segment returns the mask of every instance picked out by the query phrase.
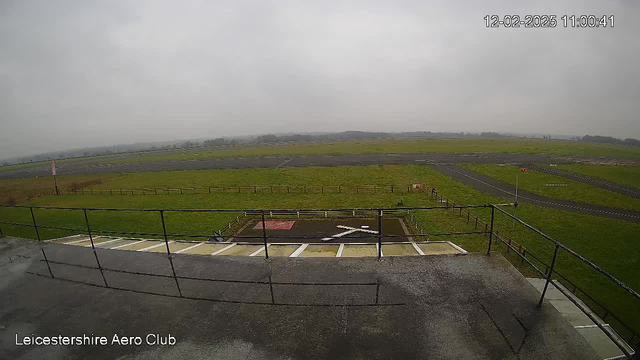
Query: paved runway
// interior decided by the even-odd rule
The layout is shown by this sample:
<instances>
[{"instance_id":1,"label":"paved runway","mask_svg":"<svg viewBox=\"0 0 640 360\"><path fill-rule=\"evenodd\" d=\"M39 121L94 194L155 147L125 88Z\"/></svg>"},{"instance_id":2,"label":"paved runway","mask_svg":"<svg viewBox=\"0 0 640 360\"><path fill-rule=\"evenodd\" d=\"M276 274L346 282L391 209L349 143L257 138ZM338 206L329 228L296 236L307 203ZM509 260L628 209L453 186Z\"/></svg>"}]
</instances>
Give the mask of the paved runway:
<instances>
[{"instance_id":1,"label":"paved runway","mask_svg":"<svg viewBox=\"0 0 640 360\"><path fill-rule=\"evenodd\" d=\"M327 166L397 165L422 164L495 163L573 163L558 156L532 154L348 154L343 155L284 156L211 158L192 160L177 160L153 162L135 162L135 158L129 163L123 163L99 165L87 165L80 163L62 163L58 165L58 175L74 175L116 173L128 173L158 171L185 170L234 169L261 168ZM0 178L17 178L41 176L49 176L51 172L49 165L39 167L27 168L0 172Z\"/></svg>"},{"instance_id":2,"label":"paved runway","mask_svg":"<svg viewBox=\"0 0 640 360\"><path fill-rule=\"evenodd\" d=\"M606 207L550 198L542 196L519 189L518 192L518 203L527 203L542 207L554 208L579 213L622 220L640 223L640 212ZM460 182L470 186L480 191L512 201L514 200L515 195L513 186L501 182L488 176L480 174L471 170L464 168L452 166L433 166L432 168Z\"/></svg>"}]
</instances>

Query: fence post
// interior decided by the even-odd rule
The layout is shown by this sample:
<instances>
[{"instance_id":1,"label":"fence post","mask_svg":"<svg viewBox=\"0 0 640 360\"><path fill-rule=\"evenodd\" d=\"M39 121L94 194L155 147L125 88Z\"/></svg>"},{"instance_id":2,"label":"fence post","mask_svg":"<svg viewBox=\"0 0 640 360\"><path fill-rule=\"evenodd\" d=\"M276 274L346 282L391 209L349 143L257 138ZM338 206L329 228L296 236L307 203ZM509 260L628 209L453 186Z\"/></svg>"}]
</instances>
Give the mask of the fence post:
<instances>
[{"instance_id":1,"label":"fence post","mask_svg":"<svg viewBox=\"0 0 640 360\"><path fill-rule=\"evenodd\" d=\"M254 193L258 193L257 192L256 186L252 187L254 188Z\"/></svg>"},{"instance_id":2,"label":"fence post","mask_svg":"<svg viewBox=\"0 0 640 360\"><path fill-rule=\"evenodd\" d=\"M262 228L264 244L265 252L265 259L267 259L269 258L268 251L268 243L266 231L266 226L265 219L264 210L261 210Z\"/></svg>"},{"instance_id":3,"label":"fence post","mask_svg":"<svg viewBox=\"0 0 640 360\"><path fill-rule=\"evenodd\" d=\"M161 217L163 232L166 248L169 261L171 266L174 279L179 293L180 297L183 297L179 283L176 274L174 266L172 261L172 257L170 251L168 243L168 238L164 217L164 210L159 210Z\"/></svg>"},{"instance_id":4,"label":"fence post","mask_svg":"<svg viewBox=\"0 0 640 360\"><path fill-rule=\"evenodd\" d=\"M378 259L381 259L382 255L382 251L381 249L382 243L381 245L382 235L382 210L379 209L378 212Z\"/></svg>"},{"instance_id":5,"label":"fence post","mask_svg":"<svg viewBox=\"0 0 640 360\"><path fill-rule=\"evenodd\" d=\"M38 241L41 241L41 239L38 228L34 214L33 209L33 207L30 207L31 217L32 215L32 220L34 225L34 229L35 229Z\"/></svg>"},{"instance_id":6,"label":"fence post","mask_svg":"<svg viewBox=\"0 0 640 360\"><path fill-rule=\"evenodd\" d=\"M338 186L339 189L339 193L341 193L341 185Z\"/></svg>"},{"instance_id":7,"label":"fence post","mask_svg":"<svg viewBox=\"0 0 640 360\"><path fill-rule=\"evenodd\" d=\"M93 239L92 232L90 227L86 208L84 208L83 211L87 229L89 236L93 252L102 277L105 284L105 287L109 287L103 272L103 270L99 261L95 247L95 245Z\"/></svg>"},{"instance_id":8,"label":"fence post","mask_svg":"<svg viewBox=\"0 0 640 360\"><path fill-rule=\"evenodd\" d=\"M491 221L490 230L488 247L487 254L488 255L490 254L492 242L494 226L495 206L493 205L490 207L492 208L491 217Z\"/></svg>"},{"instance_id":9,"label":"fence post","mask_svg":"<svg viewBox=\"0 0 640 360\"><path fill-rule=\"evenodd\" d=\"M554 267L558 252L559 248L559 247L558 243L557 245L556 243L554 253L551 264L549 269L544 287L538 304L537 307L541 307L544 299L545 294L547 290L549 283L551 280Z\"/></svg>"}]
</instances>

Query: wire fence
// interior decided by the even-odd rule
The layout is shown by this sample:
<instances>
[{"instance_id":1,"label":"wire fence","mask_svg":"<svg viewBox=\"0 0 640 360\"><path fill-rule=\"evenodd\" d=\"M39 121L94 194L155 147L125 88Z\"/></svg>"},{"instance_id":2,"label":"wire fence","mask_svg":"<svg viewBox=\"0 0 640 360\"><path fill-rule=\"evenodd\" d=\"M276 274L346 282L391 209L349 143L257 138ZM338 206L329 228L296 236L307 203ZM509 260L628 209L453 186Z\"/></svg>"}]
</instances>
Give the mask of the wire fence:
<instances>
[{"instance_id":1,"label":"wire fence","mask_svg":"<svg viewBox=\"0 0 640 360\"><path fill-rule=\"evenodd\" d=\"M68 189L62 194L73 195L173 195L196 194L239 193L349 193L377 194L375 193L419 193L427 191L426 187L422 184L415 184L411 185L246 185L224 186L190 187L152 187L130 188L94 188Z\"/></svg>"},{"instance_id":2,"label":"wire fence","mask_svg":"<svg viewBox=\"0 0 640 360\"><path fill-rule=\"evenodd\" d=\"M597 300L584 289L571 280L564 274L558 271L555 266L559 250L563 250L585 263L591 268L602 274L609 280L620 286L636 300L640 300L638 293L588 260L520 219L498 207L494 207L493 211L497 210L522 225L554 244L554 254L551 261L546 261L535 255L524 246L505 234L494 228L494 212L489 223L472 214L472 209L465 209L452 200L439 193L434 187L430 194L433 200L448 207L450 206L459 209L458 216L468 224L471 223L476 229L480 227L485 229L484 233L497 240L504 246L507 253L513 253L520 259L520 263L529 265L534 271L547 280L540 301L540 305L550 282L592 320L622 351L630 359L634 349L640 348L640 336L635 329L601 302ZM612 321L615 331L611 331L601 324L601 321ZM588 309L574 299L578 298L588 305ZM551 280L554 275L561 286ZM591 310L597 317L592 316Z\"/></svg>"},{"instance_id":3,"label":"wire fence","mask_svg":"<svg viewBox=\"0 0 640 360\"><path fill-rule=\"evenodd\" d=\"M636 306L640 305L640 295L630 287L581 255L501 208L508 204L460 205L440 194L435 188L431 188L428 195L441 204L437 206L423 207L324 209L139 209L38 207L1 205L0 207L28 209L32 222L26 223L0 221L0 224L33 228L38 240L42 241L40 233L41 229L52 229L88 233L99 270L103 271L98 259L93 240L94 235L116 235L156 236L164 240L169 261L177 284L179 279L175 275L168 239L177 237L194 238L211 238L210 234L180 234L167 231L165 213L217 213L238 214L225 229L229 230L242 223L242 218L247 216L258 217L263 228L260 235L233 236L242 239L260 239L264 247L264 258L269 259L269 238L288 239L286 240L317 238L317 235L307 236L284 236L271 234L266 227L266 218L285 216L360 216L378 219L377 233L373 235L376 239L378 258L382 258L382 249L385 244L400 243L409 238L429 238L429 236L449 236L475 234L488 236L487 254L491 253L494 238L509 251L515 254L541 276L546 280L538 305L541 306L550 283L562 293L569 291L576 296L566 296L580 309L617 345L626 356L631 357L633 352L628 344L637 348L640 344L640 338L634 328L623 320L623 316L608 309L592 295L557 270L557 261L575 261L606 280L609 285L620 291L626 296L625 301L635 302ZM137 214L157 214L163 232L130 232L93 229L90 223L88 214L94 212L125 212ZM495 227L496 213L506 216L544 239L543 243L553 245L553 255L551 259L545 260L529 251L523 246L504 234L500 234ZM473 225L475 232L426 233L412 214L418 210L439 210L453 211L461 220ZM76 228L38 224L34 209L41 209L78 212L83 215L85 226ZM383 234L383 217L399 216L406 215L416 226L416 231L397 235ZM476 209L491 209L491 219L487 223L471 213ZM577 299L598 307L593 312ZM607 319L614 320L612 327L606 326L601 322ZM348 241L349 235L342 238ZM383 244L383 238L388 239Z\"/></svg>"}]
</instances>

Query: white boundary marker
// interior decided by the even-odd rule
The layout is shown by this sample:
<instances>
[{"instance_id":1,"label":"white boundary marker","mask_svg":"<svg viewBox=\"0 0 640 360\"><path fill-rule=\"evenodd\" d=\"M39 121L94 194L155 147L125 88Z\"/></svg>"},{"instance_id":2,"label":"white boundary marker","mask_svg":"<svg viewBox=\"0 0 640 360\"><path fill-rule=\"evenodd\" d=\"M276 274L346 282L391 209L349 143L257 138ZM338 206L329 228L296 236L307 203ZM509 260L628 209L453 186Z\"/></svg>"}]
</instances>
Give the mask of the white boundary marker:
<instances>
[{"instance_id":1,"label":"white boundary marker","mask_svg":"<svg viewBox=\"0 0 640 360\"><path fill-rule=\"evenodd\" d=\"M160 244L156 244L148 247L137 250L139 252L147 251L152 249L155 248L165 245L165 242L161 242ZM168 243L170 244L174 242L175 241L169 241Z\"/></svg>"},{"instance_id":2,"label":"white boundary marker","mask_svg":"<svg viewBox=\"0 0 640 360\"><path fill-rule=\"evenodd\" d=\"M202 242L195 245L179 250L173 253L177 254L182 253L187 251L198 247L205 244L205 242Z\"/></svg>"},{"instance_id":3,"label":"white boundary marker","mask_svg":"<svg viewBox=\"0 0 640 360\"><path fill-rule=\"evenodd\" d=\"M421 248L414 242L412 244L414 248L419 254L420 255L424 256L425 255Z\"/></svg>"},{"instance_id":4,"label":"white boundary marker","mask_svg":"<svg viewBox=\"0 0 640 360\"><path fill-rule=\"evenodd\" d=\"M68 242L62 243L66 245L71 245L77 243L79 243L85 241L89 241L89 238L88 235L86 239L82 239ZM96 238L100 238L98 237L94 237L93 239L95 240Z\"/></svg>"},{"instance_id":5,"label":"white boundary marker","mask_svg":"<svg viewBox=\"0 0 640 360\"><path fill-rule=\"evenodd\" d=\"M132 243L125 244L121 245L111 248L112 249L118 249L132 245L141 243L146 241L148 240L141 240L139 241L135 241ZM125 239L123 240L127 240L129 239Z\"/></svg>"},{"instance_id":6,"label":"white boundary marker","mask_svg":"<svg viewBox=\"0 0 640 360\"><path fill-rule=\"evenodd\" d=\"M303 244L290 255L289 257L298 257L309 245L310 244L306 243L304 244Z\"/></svg>"},{"instance_id":7,"label":"white boundary marker","mask_svg":"<svg viewBox=\"0 0 640 360\"><path fill-rule=\"evenodd\" d=\"M342 257L342 255L345 245L343 242L342 245L341 243L337 252L336 257Z\"/></svg>"},{"instance_id":8,"label":"white boundary marker","mask_svg":"<svg viewBox=\"0 0 640 360\"><path fill-rule=\"evenodd\" d=\"M381 257L384 257L384 254L381 248L380 249L380 253ZM377 251L379 247L377 243L374 245L376 245L376 249Z\"/></svg>"},{"instance_id":9,"label":"white boundary marker","mask_svg":"<svg viewBox=\"0 0 640 360\"><path fill-rule=\"evenodd\" d=\"M116 239L110 240L98 243L96 244L94 241L94 246L97 246L105 244L112 243L117 241L122 240L122 238L118 238ZM90 247L91 245L90 243L89 245L85 245L86 247Z\"/></svg>"},{"instance_id":10,"label":"white boundary marker","mask_svg":"<svg viewBox=\"0 0 640 360\"><path fill-rule=\"evenodd\" d=\"M468 253L467 251L453 243L449 241L446 241L447 243L456 249L461 252L462 255L467 255Z\"/></svg>"},{"instance_id":11,"label":"white boundary marker","mask_svg":"<svg viewBox=\"0 0 640 360\"><path fill-rule=\"evenodd\" d=\"M64 237L58 238L57 238L46 240L43 241L46 242L52 242L60 240L69 240L73 238L76 238L80 236L87 236L82 234L81 234L78 234L74 235Z\"/></svg>"},{"instance_id":12,"label":"white boundary marker","mask_svg":"<svg viewBox=\"0 0 640 360\"><path fill-rule=\"evenodd\" d=\"M215 256L237 245L236 243L232 243L232 244L223 248L218 250L211 254L211 256Z\"/></svg>"},{"instance_id":13,"label":"white boundary marker","mask_svg":"<svg viewBox=\"0 0 640 360\"><path fill-rule=\"evenodd\" d=\"M262 247L253 253L249 255L250 257L255 256L259 254L265 250L265 249L262 245ZM269 244L268 243L267 248L271 246L271 244Z\"/></svg>"}]
</instances>

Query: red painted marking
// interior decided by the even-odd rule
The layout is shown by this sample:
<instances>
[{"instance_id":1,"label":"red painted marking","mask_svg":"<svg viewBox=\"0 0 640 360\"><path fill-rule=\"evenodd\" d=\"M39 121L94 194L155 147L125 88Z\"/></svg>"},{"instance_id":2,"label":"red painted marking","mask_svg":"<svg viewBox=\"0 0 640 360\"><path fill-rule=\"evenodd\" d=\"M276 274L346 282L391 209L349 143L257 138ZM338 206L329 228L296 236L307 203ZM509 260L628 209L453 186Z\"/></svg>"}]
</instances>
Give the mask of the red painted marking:
<instances>
[{"instance_id":1,"label":"red painted marking","mask_svg":"<svg viewBox=\"0 0 640 360\"><path fill-rule=\"evenodd\" d=\"M265 228L268 230L290 230L293 226L295 223L295 221L284 221L272 220L269 220L265 221ZM263 226L262 221L259 221L254 227L255 230L262 229Z\"/></svg>"}]
</instances>

